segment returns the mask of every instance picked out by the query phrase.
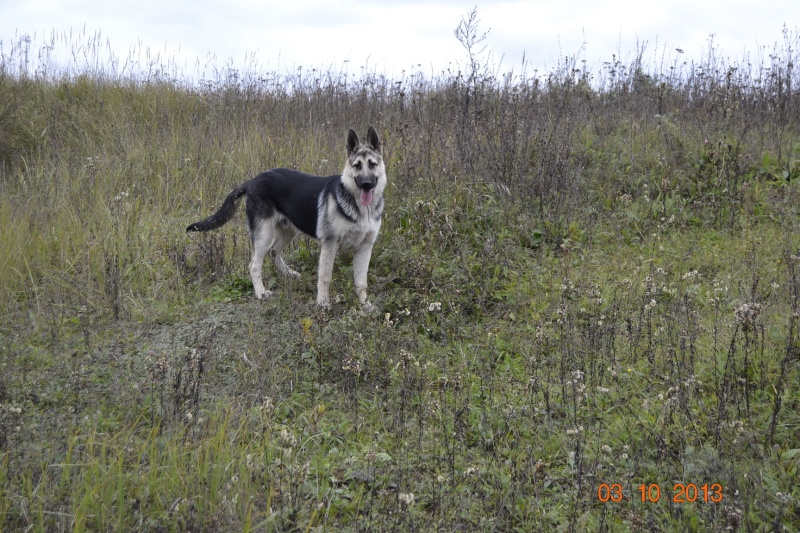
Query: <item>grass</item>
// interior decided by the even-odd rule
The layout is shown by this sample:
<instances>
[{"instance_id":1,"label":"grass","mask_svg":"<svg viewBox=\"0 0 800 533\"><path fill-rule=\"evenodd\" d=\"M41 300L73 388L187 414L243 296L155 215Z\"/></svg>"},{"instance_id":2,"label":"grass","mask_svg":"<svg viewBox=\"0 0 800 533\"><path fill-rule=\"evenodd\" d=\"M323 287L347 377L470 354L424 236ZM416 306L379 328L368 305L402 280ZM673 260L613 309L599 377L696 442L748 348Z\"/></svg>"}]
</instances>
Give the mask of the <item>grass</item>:
<instances>
[{"instance_id":1,"label":"grass","mask_svg":"<svg viewBox=\"0 0 800 533\"><path fill-rule=\"evenodd\" d=\"M0 378L0 527L4 530L441 530L790 531L800 527L800 377L798 368L800 143L793 36L762 65L735 65L711 56L703 64L680 67L612 62L593 74L569 59L546 76L509 75L499 80L470 58L471 72L389 79L369 74L359 79L333 73L227 73L196 87L165 79L94 71L38 74L22 63L22 42L0 64ZM380 311L366 315L357 308L346 253L337 263L332 291L339 298L329 313L314 306L317 246L300 238L286 256L303 277L277 280L270 266L264 272L274 298L254 302L246 272L249 250L241 217L218 232L190 238L182 228L211 212L234 186L267 167L288 166L326 175L340 170L347 127L365 128L378 126L388 164L387 213L370 270L371 298Z\"/></svg>"}]
</instances>

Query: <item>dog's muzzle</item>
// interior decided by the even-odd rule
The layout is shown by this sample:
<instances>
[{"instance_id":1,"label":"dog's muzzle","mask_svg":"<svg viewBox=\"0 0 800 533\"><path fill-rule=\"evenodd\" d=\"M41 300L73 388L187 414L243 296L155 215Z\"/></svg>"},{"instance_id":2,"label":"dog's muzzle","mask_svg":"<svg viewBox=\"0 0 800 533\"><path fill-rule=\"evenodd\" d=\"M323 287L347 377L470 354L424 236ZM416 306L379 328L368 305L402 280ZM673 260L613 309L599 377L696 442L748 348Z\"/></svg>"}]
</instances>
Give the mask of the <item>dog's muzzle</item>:
<instances>
[{"instance_id":1,"label":"dog's muzzle","mask_svg":"<svg viewBox=\"0 0 800 533\"><path fill-rule=\"evenodd\" d=\"M368 206L372 204L373 198L373 190L375 187L374 181L370 178L363 178L365 179L358 180L357 184L360 190L360 201L363 206Z\"/></svg>"}]
</instances>

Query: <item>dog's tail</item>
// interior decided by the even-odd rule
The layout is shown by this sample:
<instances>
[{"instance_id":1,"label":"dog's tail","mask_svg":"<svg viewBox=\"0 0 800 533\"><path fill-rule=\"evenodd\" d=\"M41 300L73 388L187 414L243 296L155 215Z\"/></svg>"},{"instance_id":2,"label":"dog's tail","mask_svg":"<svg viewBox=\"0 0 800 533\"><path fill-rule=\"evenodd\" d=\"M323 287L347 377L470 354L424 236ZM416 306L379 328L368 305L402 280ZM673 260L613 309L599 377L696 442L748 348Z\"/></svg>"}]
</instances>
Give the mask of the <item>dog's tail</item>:
<instances>
[{"instance_id":1,"label":"dog's tail","mask_svg":"<svg viewBox=\"0 0 800 533\"><path fill-rule=\"evenodd\" d=\"M203 220L192 224L187 227L186 232L197 231L203 232L215 229L220 227L229 221L235 213L239 199L247 193L247 182L233 191L228 195L220 208L217 212Z\"/></svg>"}]
</instances>

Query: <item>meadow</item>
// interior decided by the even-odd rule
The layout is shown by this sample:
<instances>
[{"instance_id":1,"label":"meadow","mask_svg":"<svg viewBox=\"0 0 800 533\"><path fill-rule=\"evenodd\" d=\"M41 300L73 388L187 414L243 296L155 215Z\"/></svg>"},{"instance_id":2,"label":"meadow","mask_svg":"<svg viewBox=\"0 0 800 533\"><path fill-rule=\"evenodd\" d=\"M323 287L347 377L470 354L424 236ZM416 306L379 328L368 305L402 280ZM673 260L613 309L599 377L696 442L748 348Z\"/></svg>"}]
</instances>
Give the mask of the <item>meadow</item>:
<instances>
[{"instance_id":1,"label":"meadow","mask_svg":"<svg viewBox=\"0 0 800 533\"><path fill-rule=\"evenodd\" d=\"M134 75L109 63L66 72L37 67L24 41L5 48L0 59L0 505L0 531L795 531L800 528L800 103L797 36L787 33L784 41L746 61L732 62L711 49L701 63L647 61L643 53L591 69L572 56L548 72L497 73L468 48L464 70L401 76L298 69L289 73L222 71L203 83L185 84L159 62ZM300 238L284 254L301 279L278 278L271 264L264 266L265 282L275 295L255 302L247 270L250 250L242 214L216 233L186 235L185 226L213 212L232 188L269 167L290 167L327 176L342 170L348 127L363 135L370 124L381 134L389 178L384 223L368 274L373 313L358 309L348 254L338 257L332 287L335 303L327 312L315 306L317 245ZM94 58L103 48L91 40L74 55Z\"/></svg>"}]
</instances>

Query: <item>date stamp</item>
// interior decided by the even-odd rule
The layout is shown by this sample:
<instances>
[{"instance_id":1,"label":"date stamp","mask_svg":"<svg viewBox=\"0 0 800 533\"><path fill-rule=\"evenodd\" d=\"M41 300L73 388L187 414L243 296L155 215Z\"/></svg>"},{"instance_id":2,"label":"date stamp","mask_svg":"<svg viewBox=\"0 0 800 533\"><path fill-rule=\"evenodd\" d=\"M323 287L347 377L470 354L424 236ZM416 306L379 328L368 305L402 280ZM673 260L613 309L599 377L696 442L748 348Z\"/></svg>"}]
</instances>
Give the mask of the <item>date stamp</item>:
<instances>
[{"instance_id":1,"label":"date stamp","mask_svg":"<svg viewBox=\"0 0 800 533\"><path fill-rule=\"evenodd\" d=\"M601 483L597 489L597 496L599 501L605 503L609 502L616 503L627 501L639 501L643 503L655 503L667 499L677 504L690 503L720 503L723 499L723 487L720 483L696 485L692 483L688 484L678 483L674 484L671 492L662 490L662 486L656 483L642 484L635 488L632 494L627 492L622 483Z\"/></svg>"}]
</instances>

